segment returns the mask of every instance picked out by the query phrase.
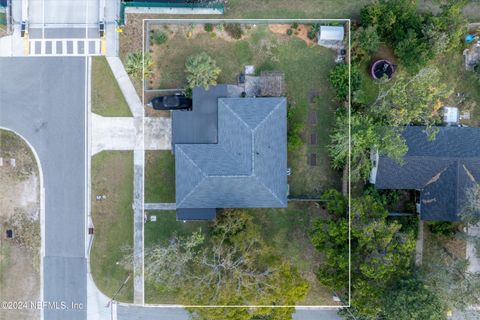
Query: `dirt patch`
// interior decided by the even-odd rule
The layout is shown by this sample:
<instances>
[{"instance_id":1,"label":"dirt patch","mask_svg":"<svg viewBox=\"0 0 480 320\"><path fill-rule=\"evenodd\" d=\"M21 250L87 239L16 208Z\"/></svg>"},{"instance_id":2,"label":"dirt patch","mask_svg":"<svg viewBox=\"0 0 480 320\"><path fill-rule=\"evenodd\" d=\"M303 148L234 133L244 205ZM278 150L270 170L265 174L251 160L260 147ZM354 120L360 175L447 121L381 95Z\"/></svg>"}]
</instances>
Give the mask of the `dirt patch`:
<instances>
[{"instance_id":1,"label":"dirt patch","mask_svg":"<svg viewBox=\"0 0 480 320\"><path fill-rule=\"evenodd\" d=\"M10 132L0 131L0 180L2 184L0 191L0 301L38 301L40 297L40 286L39 263L40 259L39 188L39 182L38 171L33 154L26 144L17 136ZM0 319L37 319L41 316L39 310L28 309L24 310L1 310ZM6 238L6 229L13 229L14 239Z\"/></svg>"},{"instance_id":2,"label":"dirt patch","mask_svg":"<svg viewBox=\"0 0 480 320\"><path fill-rule=\"evenodd\" d=\"M385 45L381 44L377 52L372 60L372 62L380 59L384 59L389 61L394 64L396 64L396 59L393 50Z\"/></svg>"},{"instance_id":3,"label":"dirt patch","mask_svg":"<svg viewBox=\"0 0 480 320\"><path fill-rule=\"evenodd\" d=\"M301 24L295 29L293 29L291 25L283 24L273 24L269 25L269 30L274 33L280 34L287 35L288 30L291 29L292 31L292 35L290 36L294 36L299 38L305 42L308 46L312 46L315 45L315 42L308 38L308 34L310 27L310 26L302 24Z\"/></svg>"}]
</instances>

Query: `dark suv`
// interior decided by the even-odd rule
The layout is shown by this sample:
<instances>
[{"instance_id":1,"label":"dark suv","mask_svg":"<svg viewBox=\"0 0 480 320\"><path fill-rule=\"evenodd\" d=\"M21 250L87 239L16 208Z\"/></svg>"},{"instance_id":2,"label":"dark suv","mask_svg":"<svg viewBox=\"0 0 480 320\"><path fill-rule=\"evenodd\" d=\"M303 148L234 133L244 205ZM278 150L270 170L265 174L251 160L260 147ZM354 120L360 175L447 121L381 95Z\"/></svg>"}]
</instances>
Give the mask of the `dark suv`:
<instances>
[{"instance_id":1,"label":"dark suv","mask_svg":"<svg viewBox=\"0 0 480 320\"><path fill-rule=\"evenodd\" d=\"M192 100L184 95L170 95L168 96L163 96L157 97L151 100L152 101L146 105L156 110L191 110L192 106Z\"/></svg>"}]
</instances>

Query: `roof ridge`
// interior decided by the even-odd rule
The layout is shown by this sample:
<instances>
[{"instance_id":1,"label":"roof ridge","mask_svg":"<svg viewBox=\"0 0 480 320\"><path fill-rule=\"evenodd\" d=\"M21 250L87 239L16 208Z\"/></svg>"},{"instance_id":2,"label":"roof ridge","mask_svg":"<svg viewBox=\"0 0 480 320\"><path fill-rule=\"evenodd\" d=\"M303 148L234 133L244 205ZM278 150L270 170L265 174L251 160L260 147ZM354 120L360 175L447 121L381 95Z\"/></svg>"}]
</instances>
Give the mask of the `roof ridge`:
<instances>
[{"instance_id":1,"label":"roof ridge","mask_svg":"<svg viewBox=\"0 0 480 320\"><path fill-rule=\"evenodd\" d=\"M460 160L456 160L456 166L457 164L456 173L456 186L455 207L458 211L459 199L459 187L460 183L459 182L460 176L459 172L460 172L459 166L460 168ZM457 214L459 213L457 212L456 212Z\"/></svg>"},{"instance_id":2,"label":"roof ridge","mask_svg":"<svg viewBox=\"0 0 480 320\"><path fill-rule=\"evenodd\" d=\"M192 192L196 190L197 188L206 178L207 177L204 171L195 163L181 147L176 145L177 150L176 151L180 150L181 152L186 158L190 162L199 170L202 175L202 179L191 189L189 193L186 194L180 202L178 202L177 207L180 207L185 200L192 194Z\"/></svg>"},{"instance_id":3,"label":"roof ridge","mask_svg":"<svg viewBox=\"0 0 480 320\"><path fill-rule=\"evenodd\" d=\"M229 105L225 103L223 98L219 98L218 100L222 103L225 108L226 108L237 118L249 129L252 131L254 129L251 129L249 125L233 110L229 107Z\"/></svg>"},{"instance_id":4,"label":"roof ridge","mask_svg":"<svg viewBox=\"0 0 480 320\"><path fill-rule=\"evenodd\" d=\"M285 205L284 204L272 190L268 187L260 180L259 180L257 176L254 176L254 177L264 188L268 190L281 205Z\"/></svg>"}]
</instances>

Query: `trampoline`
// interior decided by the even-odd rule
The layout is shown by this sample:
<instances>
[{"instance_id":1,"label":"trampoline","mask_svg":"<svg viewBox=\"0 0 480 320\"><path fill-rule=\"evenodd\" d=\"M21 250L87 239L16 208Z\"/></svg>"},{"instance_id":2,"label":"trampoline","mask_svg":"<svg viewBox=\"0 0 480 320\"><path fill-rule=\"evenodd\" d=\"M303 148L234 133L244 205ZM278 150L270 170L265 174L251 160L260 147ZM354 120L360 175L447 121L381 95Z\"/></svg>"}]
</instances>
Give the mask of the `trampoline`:
<instances>
[{"instance_id":1,"label":"trampoline","mask_svg":"<svg viewBox=\"0 0 480 320\"><path fill-rule=\"evenodd\" d=\"M383 60L378 60L374 62L371 68L371 76L375 79L381 79L385 77L389 80L391 79L395 70L394 69L394 65L390 62L387 60L385 60L381 59Z\"/></svg>"}]
</instances>

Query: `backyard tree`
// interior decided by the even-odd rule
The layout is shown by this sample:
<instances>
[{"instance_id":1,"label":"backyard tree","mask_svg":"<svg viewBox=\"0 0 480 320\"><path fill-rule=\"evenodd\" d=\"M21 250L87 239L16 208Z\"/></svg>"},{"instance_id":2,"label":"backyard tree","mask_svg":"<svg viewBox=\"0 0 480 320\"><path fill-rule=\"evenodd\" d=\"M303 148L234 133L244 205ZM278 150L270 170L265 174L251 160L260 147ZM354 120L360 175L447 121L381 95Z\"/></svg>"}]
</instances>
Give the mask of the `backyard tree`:
<instances>
[{"instance_id":1,"label":"backyard tree","mask_svg":"<svg viewBox=\"0 0 480 320\"><path fill-rule=\"evenodd\" d=\"M413 319L438 320L442 320L446 319L447 310L445 305L439 298L436 293L426 286L421 280L416 277L403 280L398 283L389 290L387 290L383 298L383 302L382 319L408 320Z\"/></svg>"},{"instance_id":2,"label":"backyard tree","mask_svg":"<svg viewBox=\"0 0 480 320\"><path fill-rule=\"evenodd\" d=\"M197 86L202 86L207 90L209 85L216 85L218 77L222 70L216 65L216 61L205 52L202 53L190 56L187 58L185 66L185 71L187 74L187 89L191 90L192 89Z\"/></svg>"},{"instance_id":3,"label":"backyard tree","mask_svg":"<svg viewBox=\"0 0 480 320\"><path fill-rule=\"evenodd\" d=\"M378 34L376 26L368 26L365 28L361 27L353 33L352 46L352 50L354 53L355 58L361 60L365 58L368 58L378 50L380 43L380 38Z\"/></svg>"},{"instance_id":4,"label":"backyard tree","mask_svg":"<svg viewBox=\"0 0 480 320\"><path fill-rule=\"evenodd\" d=\"M421 279L430 290L434 291L441 301L450 309L464 310L471 305L475 305L480 303L480 273L475 273L468 271L469 260L456 256L446 249L440 241L432 241L429 251L429 255L424 257L420 271Z\"/></svg>"},{"instance_id":5,"label":"backyard tree","mask_svg":"<svg viewBox=\"0 0 480 320\"><path fill-rule=\"evenodd\" d=\"M410 76L405 74L398 76L394 84L390 86L386 86L382 88L376 100L370 108L370 113L379 121L385 125L392 126L402 126L410 124L421 125L429 127L433 126L440 118L438 111L442 105L442 101L449 97L452 93L452 88L441 82L441 72L436 68L430 67L420 70L417 74Z\"/></svg>"},{"instance_id":6,"label":"backyard tree","mask_svg":"<svg viewBox=\"0 0 480 320\"><path fill-rule=\"evenodd\" d=\"M228 210L218 217L211 227L208 241L199 230L188 237L174 236L168 243L160 244L145 251L145 276L152 280L158 290L176 292L183 303L193 305L293 305L304 297L308 289L308 284L291 265L273 254L271 249L263 240L259 227L245 210ZM248 320L260 316L268 316L272 319L288 319L295 310L287 308L279 310L269 308L253 309L249 308L219 309L209 308L203 309L193 308L191 311L197 319L220 320L228 316L232 319ZM131 256L126 261L131 260Z\"/></svg>"},{"instance_id":7,"label":"backyard tree","mask_svg":"<svg viewBox=\"0 0 480 320\"><path fill-rule=\"evenodd\" d=\"M412 234L407 234L400 232L401 226L396 222L387 221L388 212L370 196L363 196L351 200L351 245L352 306L364 317L376 317L381 314L384 294L388 288L399 280L410 275L412 257L415 246L415 240ZM327 204L329 217L320 219L315 222L312 232L312 242L319 251L325 253L326 261L319 269L319 281L333 289L344 293L348 285L348 261L348 219L347 206L338 191L330 191L323 196L329 201L338 203L334 205ZM333 269L344 275L334 274Z\"/></svg>"},{"instance_id":8,"label":"backyard tree","mask_svg":"<svg viewBox=\"0 0 480 320\"><path fill-rule=\"evenodd\" d=\"M418 14L417 9L417 0L380 0L364 7L361 12L362 25L366 27L371 26L376 28L382 40L387 42L404 67L411 72L416 72L425 66L429 61L447 50L457 48L462 38L466 23L461 11L466 1L446 1L441 7L440 13L434 16L428 13Z\"/></svg>"},{"instance_id":9,"label":"backyard tree","mask_svg":"<svg viewBox=\"0 0 480 320\"><path fill-rule=\"evenodd\" d=\"M480 184L476 183L471 188L467 189L465 201L462 210L459 215L460 215L462 221L469 224L474 225L478 224L480 221Z\"/></svg>"},{"instance_id":10,"label":"backyard tree","mask_svg":"<svg viewBox=\"0 0 480 320\"><path fill-rule=\"evenodd\" d=\"M406 144L400 135L400 129L395 127L384 126L369 115L356 111L351 113L350 122L346 110L341 109L337 111L335 125L331 138L331 143L329 147L330 156L332 160L332 164L335 169L340 169L347 165L349 151L351 156L350 175L352 181L356 182L367 179L371 168L370 153L374 148L379 154L388 156L401 162L401 159L407 150Z\"/></svg>"}]
</instances>

